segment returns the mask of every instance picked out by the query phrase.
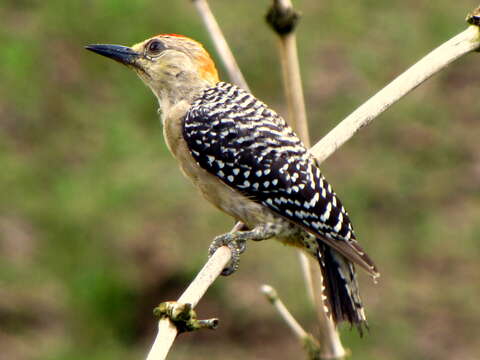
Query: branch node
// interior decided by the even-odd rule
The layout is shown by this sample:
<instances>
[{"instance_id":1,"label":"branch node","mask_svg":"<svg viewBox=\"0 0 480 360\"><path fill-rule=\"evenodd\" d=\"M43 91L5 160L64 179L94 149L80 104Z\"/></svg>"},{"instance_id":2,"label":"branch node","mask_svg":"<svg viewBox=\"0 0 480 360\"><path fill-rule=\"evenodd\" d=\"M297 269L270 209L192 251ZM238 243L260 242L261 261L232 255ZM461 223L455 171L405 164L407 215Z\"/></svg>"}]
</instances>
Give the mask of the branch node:
<instances>
[{"instance_id":1,"label":"branch node","mask_svg":"<svg viewBox=\"0 0 480 360\"><path fill-rule=\"evenodd\" d=\"M324 359L320 351L320 345L313 335L305 331L301 326L294 318L280 299L276 290L271 285L262 285L260 290L265 295L267 299L275 308L283 319L298 338L307 355L307 359L312 360L317 360Z\"/></svg>"},{"instance_id":2,"label":"branch node","mask_svg":"<svg viewBox=\"0 0 480 360\"><path fill-rule=\"evenodd\" d=\"M175 301L170 301L168 302L164 302L154 309L154 315L162 319L166 318L170 319L177 329L178 333L189 332L206 328L209 329L217 329L219 322L217 318L198 320L197 316L190 303L179 303Z\"/></svg>"},{"instance_id":3,"label":"branch node","mask_svg":"<svg viewBox=\"0 0 480 360\"><path fill-rule=\"evenodd\" d=\"M322 359L320 351L320 346L318 342L311 334L307 333L305 337L302 340L303 344L302 344L304 349L307 354L307 358L310 360L318 360Z\"/></svg>"},{"instance_id":4,"label":"branch node","mask_svg":"<svg viewBox=\"0 0 480 360\"><path fill-rule=\"evenodd\" d=\"M269 302L273 304L278 300L278 295L275 289L272 287L268 285L262 285L260 290L266 297Z\"/></svg>"},{"instance_id":5,"label":"branch node","mask_svg":"<svg viewBox=\"0 0 480 360\"><path fill-rule=\"evenodd\" d=\"M274 1L272 5L269 9L266 15L266 20L267 22L279 36L284 36L294 31L300 19L301 14L295 10L291 7L282 6L281 1Z\"/></svg>"}]
</instances>

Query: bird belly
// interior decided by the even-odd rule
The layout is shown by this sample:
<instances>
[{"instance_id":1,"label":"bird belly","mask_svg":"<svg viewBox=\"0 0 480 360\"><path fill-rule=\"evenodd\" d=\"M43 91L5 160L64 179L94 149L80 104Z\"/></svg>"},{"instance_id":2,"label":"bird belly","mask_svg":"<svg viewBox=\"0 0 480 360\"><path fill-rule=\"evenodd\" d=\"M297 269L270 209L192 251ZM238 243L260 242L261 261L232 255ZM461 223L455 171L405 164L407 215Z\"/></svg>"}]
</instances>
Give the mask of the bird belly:
<instances>
[{"instance_id":1,"label":"bird belly","mask_svg":"<svg viewBox=\"0 0 480 360\"><path fill-rule=\"evenodd\" d=\"M203 169L194 161L186 160L180 160L180 167L185 176L190 179L205 198L216 207L225 213L242 222L250 229L252 229L261 224L268 224L275 229L276 234L275 238L286 245L299 247L308 250L316 248L316 242L315 238L311 241L312 236L300 227L290 222L266 207L251 200L222 182L217 178ZM190 153L187 151L181 153L191 157ZM315 255L315 251L311 254Z\"/></svg>"}]
</instances>

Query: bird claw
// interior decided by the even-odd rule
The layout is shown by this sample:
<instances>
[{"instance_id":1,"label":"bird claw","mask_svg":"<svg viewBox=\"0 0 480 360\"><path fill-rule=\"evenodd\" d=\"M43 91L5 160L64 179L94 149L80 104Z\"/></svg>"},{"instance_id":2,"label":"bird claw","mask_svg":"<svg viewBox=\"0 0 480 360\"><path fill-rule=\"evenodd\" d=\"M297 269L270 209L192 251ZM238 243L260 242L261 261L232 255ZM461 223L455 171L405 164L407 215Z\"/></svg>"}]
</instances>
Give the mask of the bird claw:
<instances>
[{"instance_id":1,"label":"bird claw","mask_svg":"<svg viewBox=\"0 0 480 360\"><path fill-rule=\"evenodd\" d=\"M239 252L239 254L243 254L246 250L247 246L246 245L246 240L237 240L236 242Z\"/></svg>"},{"instance_id":2,"label":"bird claw","mask_svg":"<svg viewBox=\"0 0 480 360\"><path fill-rule=\"evenodd\" d=\"M230 262L227 267L223 268L221 275L228 276L232 274L237 270L239 266L240 256L246 249L246 240L241 240L236 237L233 233L228 233L216 237L212 243L209 248L209 258L215 253L217 249L223 246L227 246L231 251L231 258Z\"/></svg>"}]
</instances>

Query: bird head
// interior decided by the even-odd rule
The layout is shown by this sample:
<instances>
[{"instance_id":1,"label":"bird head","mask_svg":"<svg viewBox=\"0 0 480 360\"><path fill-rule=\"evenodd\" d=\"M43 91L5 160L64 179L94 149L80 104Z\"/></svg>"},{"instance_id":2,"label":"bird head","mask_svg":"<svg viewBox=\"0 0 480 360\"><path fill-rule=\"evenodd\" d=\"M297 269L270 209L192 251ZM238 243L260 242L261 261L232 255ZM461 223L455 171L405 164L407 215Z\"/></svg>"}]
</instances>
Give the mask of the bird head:
<instances>
[{"instance_id":1,"label":"bird head","mask_svg":"<svg viewBox=\"0 0 480 360\"><path fill-rule=\"evenodd\" d=\"M184 36L172 34L161 34L153 37L129 47L118 45L103 44L87 45L86 49L120 62L134 70L146 85L150 87L159 100L162 108L184 99L188 99L199 90L215 85L219 81L216 67L209 54L199 42Z\"/></svg>"}]
</instances>

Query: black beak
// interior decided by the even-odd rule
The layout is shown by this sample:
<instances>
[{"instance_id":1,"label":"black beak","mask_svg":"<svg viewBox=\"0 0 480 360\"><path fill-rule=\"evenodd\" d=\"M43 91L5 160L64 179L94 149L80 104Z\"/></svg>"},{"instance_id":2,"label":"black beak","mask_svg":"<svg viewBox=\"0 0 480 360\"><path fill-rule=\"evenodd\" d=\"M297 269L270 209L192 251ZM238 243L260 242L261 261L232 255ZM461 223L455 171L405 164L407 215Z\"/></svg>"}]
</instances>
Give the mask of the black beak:
<instances>
[{"instance_id":1,"label":"black beak","mask_svg":"<svg viewBox=\"0 0 480 360\"><path fill-rule=\"evenodd\" d=\"M136 60L139 56L139 54L131 49L131 48L119 45L101 44L95 44L91 45L85 46L86 49L107 57L126 65L135 65Z\"/></svg>"}]
</instances>

